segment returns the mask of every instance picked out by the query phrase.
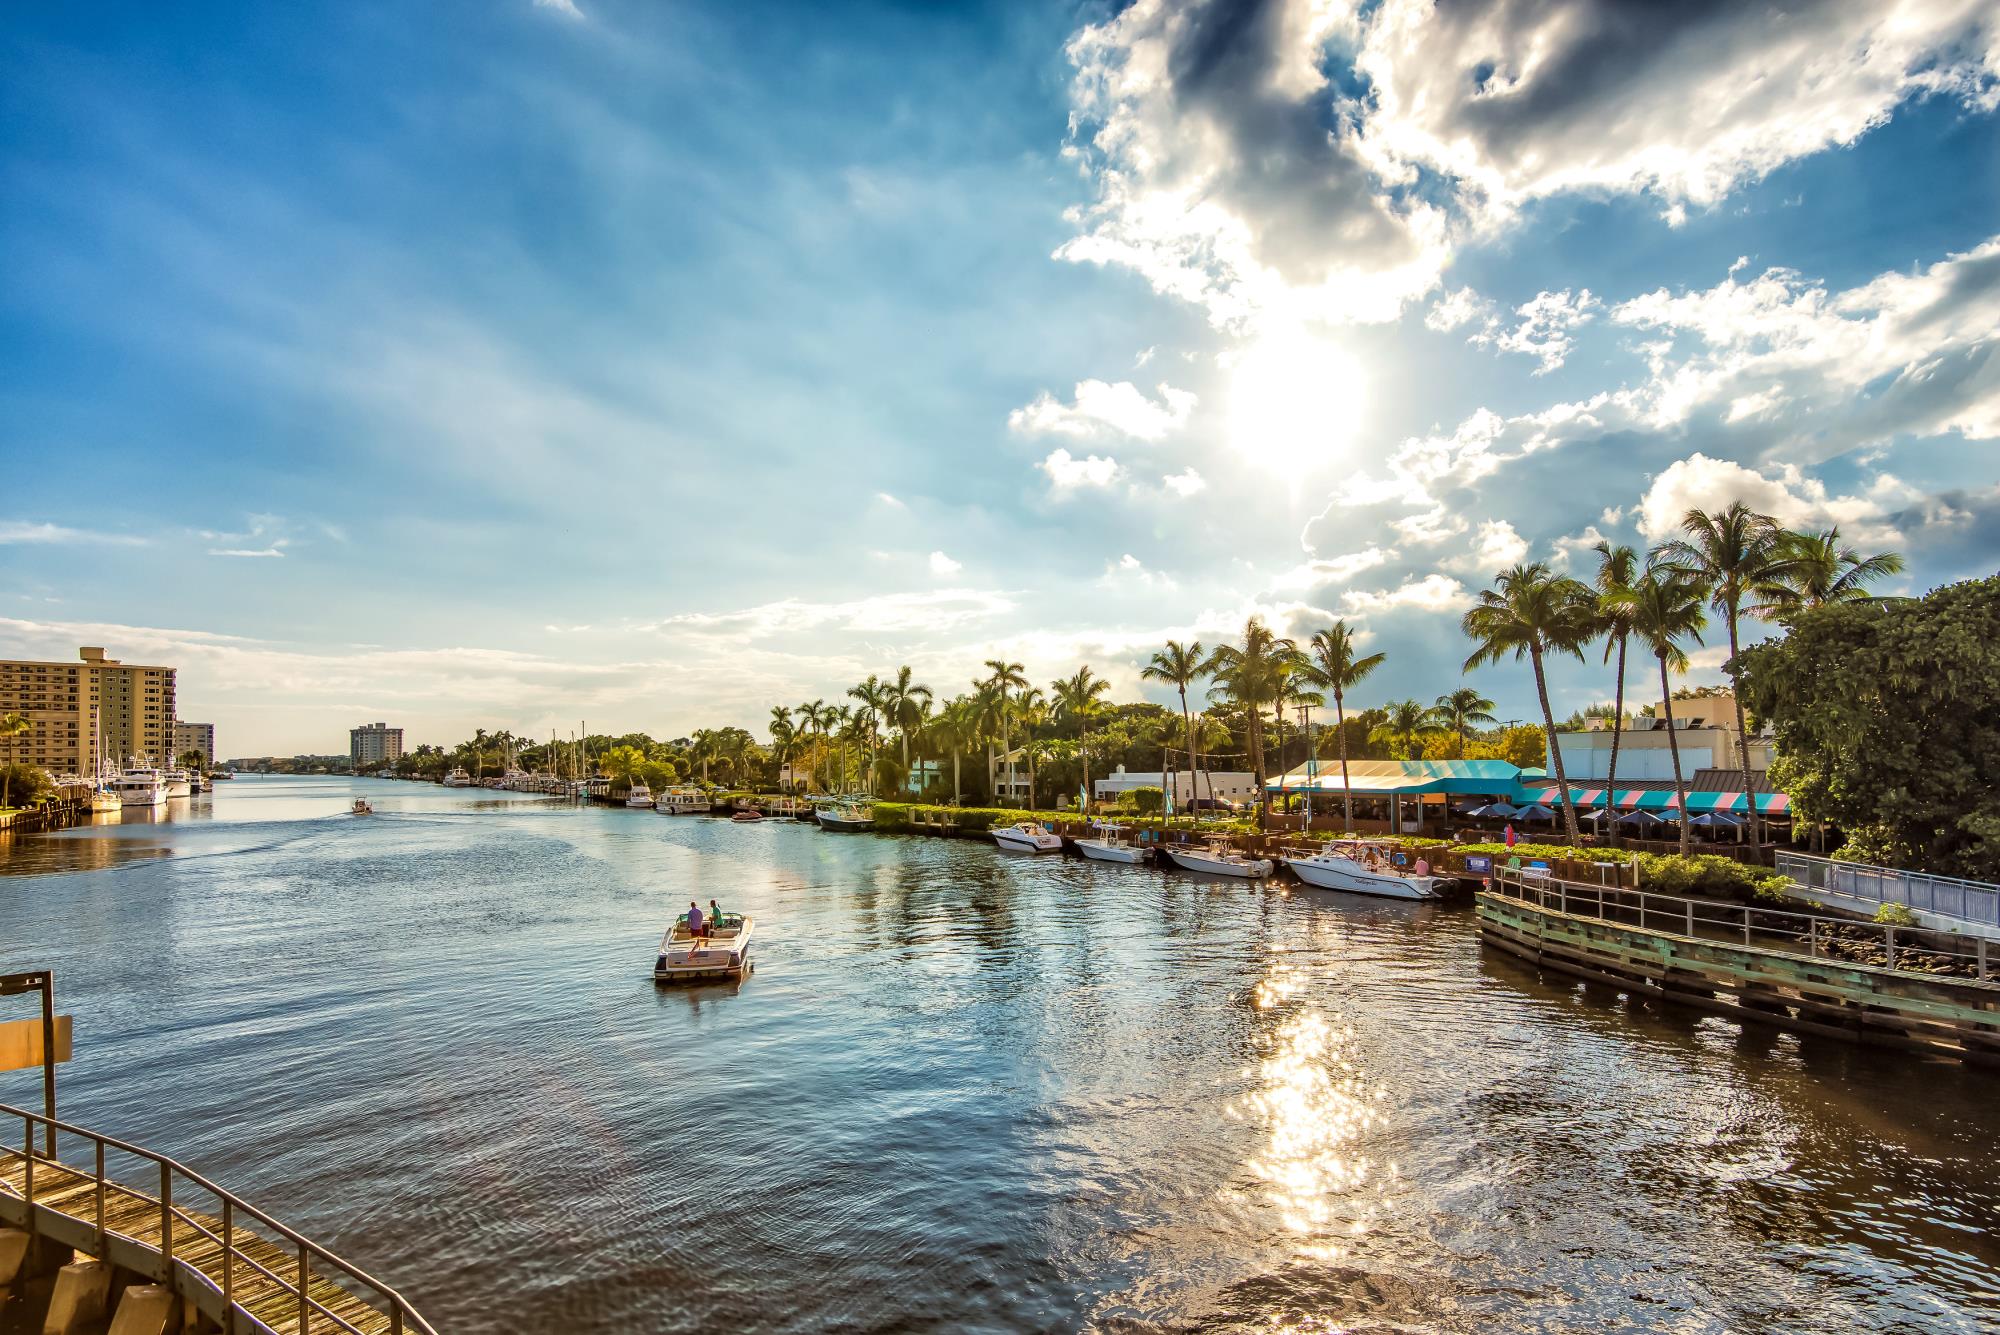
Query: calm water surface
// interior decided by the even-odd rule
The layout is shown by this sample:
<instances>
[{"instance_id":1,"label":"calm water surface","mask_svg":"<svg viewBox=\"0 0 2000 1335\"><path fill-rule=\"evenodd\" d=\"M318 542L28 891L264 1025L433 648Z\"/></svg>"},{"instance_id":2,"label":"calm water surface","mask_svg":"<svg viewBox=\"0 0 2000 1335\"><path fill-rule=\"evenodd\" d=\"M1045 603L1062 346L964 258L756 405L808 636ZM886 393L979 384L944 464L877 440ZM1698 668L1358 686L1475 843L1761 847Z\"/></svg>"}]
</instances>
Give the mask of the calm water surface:
<instances>
[{"instance_id":1,"label":"calm water surface","mask_svg":"<svg viewBox=\"0 0 2000 1335\"><path fill-rule=\"evenodd\" d=\"M402 1288L444 1332L701 1330L1508 1331L1989 1331L2000 1327L2000 1075L1629 1006L1610 993L1558 984L1480 948L1467 906L1411 906L997 852L979 843L828 835L791 823L751 826L385 782L243 778L175 815L21 840L1 849L0 968L53 967L78 1034L62 1103L66 1117L175 1153ZM658 991L648 977L654 944L674 909L711 898L758 915L758 972L742 986ZM34 1102L33 1074L7 1073L0 1101ZM372 820L342 815L357 791L377 806Z\"/></svg>"}]
</instances>

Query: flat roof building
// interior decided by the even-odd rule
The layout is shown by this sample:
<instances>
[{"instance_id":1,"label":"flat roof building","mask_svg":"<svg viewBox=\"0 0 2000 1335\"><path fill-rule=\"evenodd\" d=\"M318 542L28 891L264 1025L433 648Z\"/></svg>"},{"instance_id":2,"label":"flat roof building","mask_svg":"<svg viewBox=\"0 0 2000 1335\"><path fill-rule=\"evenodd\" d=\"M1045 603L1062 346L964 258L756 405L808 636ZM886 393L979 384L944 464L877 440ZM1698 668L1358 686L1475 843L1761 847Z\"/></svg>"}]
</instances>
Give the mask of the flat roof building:
<instances>
[{"instance_id":1,"label":"flat roof building","mask_svg":"<svg viewBox=\"0 0 2000 1335\"><path fill-rule=\"evenodd\" d=\"M392 763L404 754L403 738L404 730L399 727L391 728L381 721L358 726L350 730L350 763L357 770Z\"/></svg>"},{"instance_id":2,"label":"flat roof building","mask_svg":"<svg viewBox=\"0 0 2000 1335\"><path fill-rule=\"evenodd\" d=\"M214 728L212 724L175 721L174 730L173 754L176 758L190 751L197 751L202 755L204 768L213 768L215 761Z\"/></svg>"},{"instance_id":3,"label":"flat roof building","mask_svg":"<svg viewBox=\"0 0 2000 1335\"><path fill-rule=\"evenodd\" d=\"M39 765L54 774L91 775L101 769L118 769L135 760L170 765L174 754L176 668L126 664L108 657L102 647L81 647L78 662L0 660L0 714L19 712L29 721L29 731L17 737L0 738L0 756L8 761Z\"/></svg>"}]
</instances>

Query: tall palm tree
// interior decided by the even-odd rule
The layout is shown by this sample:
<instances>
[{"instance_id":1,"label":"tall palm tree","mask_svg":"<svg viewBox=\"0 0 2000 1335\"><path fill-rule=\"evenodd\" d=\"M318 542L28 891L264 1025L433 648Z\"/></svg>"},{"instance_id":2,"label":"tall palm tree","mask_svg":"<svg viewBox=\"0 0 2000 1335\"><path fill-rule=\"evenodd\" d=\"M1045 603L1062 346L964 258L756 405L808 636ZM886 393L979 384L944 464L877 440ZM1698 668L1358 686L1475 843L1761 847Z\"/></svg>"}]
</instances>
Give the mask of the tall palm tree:
<instances>
[{"instance_id":1,"label":"tall palm tree","mask_svg":"<svg viewBox=\"0 0 2000 1335\"><path fill-rule=\"evenodd\" d=\"M980 735L978 701L974 697L960 696L948 702L931 722L929 732L933 745L950 750L953 766L953 805L962 805L961 754L964 749L977 745Z\"/></svg>"},{"instance_id":2,"label":"tall palm tree","mask_svg":"<svg viewBox=\"0 0 2000 1335\"><path fill-rule=\"evenodd\" d=\"M17 744L15 739L28 733L33 725L24 713L16 711L0 716L0 739L4 739L9 753L9 760L11 765ZM11 769L8 769L6 784L0 786L0 807L11 807Z\"/></svg>"},{"instance_id":3,"label":"tall palm tree","mask_svg":"<svg viewBox=\"0 0 2000 1335\"><path fill-rule=\"evenodd\" d=\"M1509 656L1530 659L1565 823L1571 844L1580 845L1581 837L1559 747L1555 742L1555 725L1547 693L1545 657L1553 652L1583 658L1582 650L1593 631L1595 598L1580 581L1555 575L1544 562L1514 565L1499 576L1494 589L1484 590L1462 619L1462 630L1477 646L1464 663L1465 672Z\"/></svg>"},{"instance_id":4,"label":"tall palm tree","mask_svg":"<svg viewBox=\"0 0 2000 1335\"><path fill-rule=\"evenodd\" d=\"M1631 631L1629 610L1617 595L1631 587L1638 573L1639 556L1629 545L1615 545L1601 540L1592 547L1599 557L1594 583L1600 632L1606 637L1605 661L1616 659L1611 745L1607 767L1606 792L1615 795L1615 778L1623 731L1623 699L1626 674L1627 645Z\"/></svg>"},{"instance_id":5,"label":"tall palm tree","mask_svg":"<svg viewBox=\"0 0 2000 1335\"><path fill-rule=\"evenodd\" d=\"M1691 852L1691 834L1686 806L1686 791L1672 714L1671 673L1686 671L1689 657L1680 645L1684 639L1699 644L1706 620L1702 610L1704 590L1699 581L1672 566L1655 564L1639 579L1614 595L1629 613L1630 633L1653 653L1659 664L1662 701L1675 780L1682 855Z\"/></svg>"},{"instance_id":6,"label":"tall palm tree","mask_svg":"<svg viewBox=\"0 0 2000 1335\"><path fill-rule=\"evenodd\" d=\"M1757 513L1738 500L1714 514L1691 508L1681 521L1684 537L1664 543L1654 555L1664 564L1699 583L1707 593L1711 607L1725 618L1730 654L1727 670L1731 677L1744 791L1749 795L1752 844L1762 845L1762 827L1755 803L1756 785L1751 769L1739 663L1739 620L1749 597L1789 580L1796 567L1782 544L1782 531L1772 518Z\"/></svg>"},{"instance_id":7,"label":"tall palm tree","mask_svg":"<svg viewBox=\"0 0 2000 1335\"><path fill-rule=\"evenodd\" d=\"M911 667L904 665L899 667L895 678L883 685L882 709L884 720L901 733L901 758L904 771L908 775L910 762L909 747L911 734L922 721L925 709L933 699L929 687L914 682Z\"/></svg>"},{"instance_id":8,"label":"tall palm tree","mask_svg":"<svg viewBox=\"0 0 2000 1335\"><path fill-rule=\"evenodd\" d=\"M1197 797L1202 772L1193 720L1188 703L1188 688L1209 672L1208 664L1199 640L1186 644L1170 639L1164 649L1155 652L1141 671L1142 678L1166 683L1175 687L1179 696L1187 749L1193 773L1190 779L1190 797Z\"/></svg>"},{"instance_id":9,"label":"tall palm tree","mask_svg":"<svg viewBox=\"0 0 2000 1335\"><path fill-rule=\"evenodd\" d=\"M1050 716L1049 701L1040 689L1031 686L1018 691L1014 703L1014 713L1022 728L1021 744L1016 749L1029 757L1030 782L1028 808L1036 810L1037 766L1036 729L1046 724Z\"/></svg>"},{"instance_id":10,"label":"tall palm tree","mask_svg":"<svg viewBox=\"0 0 2000 1335\"><path fill-rule=\"evenodd\" d=\"M1264 811L1268 811L1268 797L1262 733L1262 709L1281 695L1283 677L1291 665L1297 646L1291 639L1277 636L1255 615L1246 624L1243 645L1224 644L1217 649L1209 662L1216 685L1210 692L1220 689L1231 701L1243 709L1254 777Z\"/></svg>"},{"instance_id":11,"label":"tall palm tree","mask_svg":"<svg viewBox=\"0 0 2000 1335\"><path fill-rule=\"evenodd\" d=\"M1902 572L1905 564L1899 554L1887 552L1863 558L1843 542L1837 526L1824 531L1782 532L1777 543L1786 568L1781 576L1757 591L1764 601L1750 610L1760 619L1786 622L1800 613L1833 604L1872 600L1865 587L1871 582Z\"/></svg>"},{"instance_id":12,"label":"tall palm tree","mask_svg":"<svg viewBox=\"0 0 2000 1335\"><path fill-rule=\"evenodd\" d=\"M1090 666L1084 665L1068 678L1059 679L1050 685L1056 713L1060 719L1077 723L1080 730L1079 755L1082 761L1083 783L1082 790L1083 810L1086 815L1090 808L1089 720L1098 708L1098 700L1109 690L1109 683L1095 676Z\"/></svg>"},{"instance_id":13,"label":"tall palm tree","mask_svg":"<svg viewBox=\"0 0 2000 1335\"><path fill-rule=\"evenodd\" d=\"M1423 737L1438 730L1440 721L1433 710L1414 699L1391 702L1386 707L1387 719L1371 733L1371 743L1401 746L1409 759L1422 759Z\"/></svg>"},{"instance_id":14,"label":"tall palm tree","mask_svg":"<svg viewBox=\"0 0 2000 1335\"><path fill-rule=\"evenodd\" d=\"M828 706L822 698L798 705L794 711L800 725L808 730L812 740L811 781L824 787L822 776L822 757L824 730L828 721Z\"/></svg>"},{"instance_id":15,"label":"tall palm tree","mask_svg":"<svg viewBox=\"0 0 2000 1335\"><path fill-rule=\"evenodd\" d=\"M1001 752L1009 757L1007 771L1009 801L1013 799L1015 788L1015 774L1009 746L1009 723L1011 719L1010 689L1028 687L1024 665L1000 659L985 660L984 666L990 670L990 675L982 684L997 693L999 734Z\"/></svg>"},{"instance_id":16,"label":"tall palm tree","mask_svg":"<svg viewBox=\"0 0 2000 1335\"><path fill-rule=\"evenodd\" d=\"M1332 625L1315 633L1310 640L1311 667L1306 676L1319 688L1332 693L1335 705L1343 790L1343 816L1345 829L1351 832L1353 819L1348 740L1344 727L1344 698L1346 693L1362 681L1385 661L1385 654L1378 653L1357 657L1357 645L1353 633L1344 620L1337 620Z\"/></svg>"},{"instance_id":17,"label":"tall palm tree","mask_svg":"<svg viewBox=\"0 0 2000 1335\"><path fill-rule=\"evenodd\" d=\"M848 690L847 695L860 703L858 712L865 725L863 743L868 758L865 787L872 794L876 785L875 764L877 724L885 715L890 693L887 685L872 673L862 683Z\"/></svg>"},{"instance_id":18,"label":"tall palm tree","mask_svg":"<svg viewBox=\"0 0 2000 1335\"><path fill-rule=\"evenodd\" d=\"M770 711L769 733L772 743L775 773L781 774L785 768L791 747L797 739L797 729L791 718L791 711L782 706L773 706Z\"/></svg>"},{"instance_id":19,"label":"tall palm tree","mask_svg":"<svg viewBox=\"0 0 2000 1335\"><path fill-rule=\"evenodd\" d=\"M1484 697L1474 688L1465 686L1437 698L1430 714L1439 725L1457 735L1459 759L1466 758L1468 726L1479 724L1492 724L1498 721L1491 712L1495 706L1493 701Z\"/></svg>"}]
</instances>

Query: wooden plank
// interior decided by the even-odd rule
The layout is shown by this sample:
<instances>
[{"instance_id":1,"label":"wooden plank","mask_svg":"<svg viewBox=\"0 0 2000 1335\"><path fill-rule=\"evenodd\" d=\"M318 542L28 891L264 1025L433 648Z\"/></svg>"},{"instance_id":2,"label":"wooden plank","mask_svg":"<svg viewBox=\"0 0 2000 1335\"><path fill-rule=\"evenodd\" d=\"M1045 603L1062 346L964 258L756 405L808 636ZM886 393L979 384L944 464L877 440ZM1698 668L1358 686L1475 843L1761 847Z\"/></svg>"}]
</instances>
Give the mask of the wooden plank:
<instances>
[{"instance_id":1,"label":"wooden plank","mask_svg":"<svg viewBox=\"0 0 2000 1335\"><path fill-rule=\"evenodd\" d=\"M38 1017L0 1023L0 1072L44 1065L43 1021ZM72 1052L72 1017L66 1014L54 1016L56 1062L61 1063L70 1061Z\"/></svg>"}]
</instances>

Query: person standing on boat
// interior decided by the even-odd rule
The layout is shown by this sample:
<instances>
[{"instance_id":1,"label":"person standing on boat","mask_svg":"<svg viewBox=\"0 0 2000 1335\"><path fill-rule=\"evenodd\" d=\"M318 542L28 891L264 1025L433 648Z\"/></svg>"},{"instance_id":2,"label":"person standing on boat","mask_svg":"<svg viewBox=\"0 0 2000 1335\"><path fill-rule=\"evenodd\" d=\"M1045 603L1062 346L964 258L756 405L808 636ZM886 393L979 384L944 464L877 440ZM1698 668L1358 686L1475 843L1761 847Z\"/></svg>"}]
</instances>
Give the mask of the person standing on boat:
<instances>
[{"instance_id":1,"label":"person standing on boat","mask_svg":"<svg viewBox=\"0 0 2000 1335\"><path fill-rule=\"evenodd\" d=\"M707 917L710 932L720 931L723 921L723 914L716 900L712 898L710 902Z\"/></svg>"},{"instance_id":2,"label":"person standing on boat","mask_svg":"<svg viewBox=\"0 0 2000 1335\"><path fill-rule=\"evenodd\" d=\"M688 930L691 937L699 938L705 935L703 913L698 903L691 900L689 912L687 916Z\"/></svg>"}]
</instances>

